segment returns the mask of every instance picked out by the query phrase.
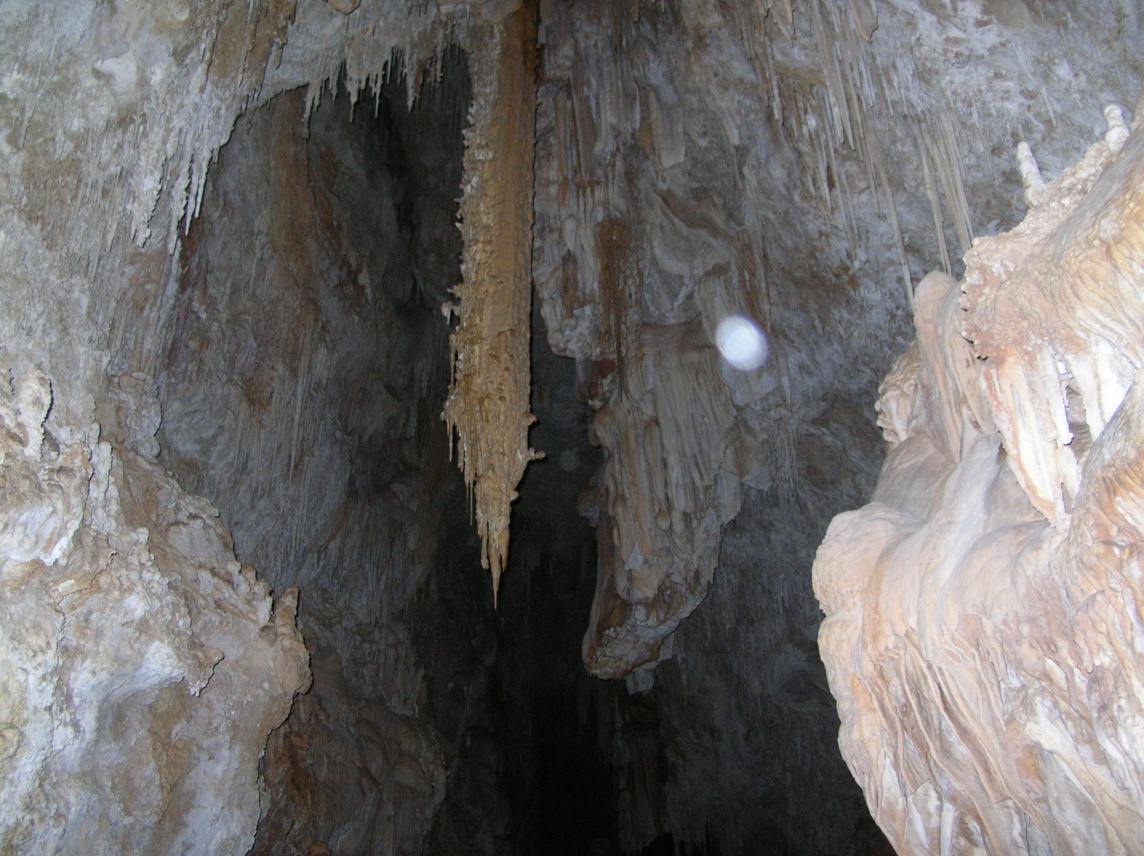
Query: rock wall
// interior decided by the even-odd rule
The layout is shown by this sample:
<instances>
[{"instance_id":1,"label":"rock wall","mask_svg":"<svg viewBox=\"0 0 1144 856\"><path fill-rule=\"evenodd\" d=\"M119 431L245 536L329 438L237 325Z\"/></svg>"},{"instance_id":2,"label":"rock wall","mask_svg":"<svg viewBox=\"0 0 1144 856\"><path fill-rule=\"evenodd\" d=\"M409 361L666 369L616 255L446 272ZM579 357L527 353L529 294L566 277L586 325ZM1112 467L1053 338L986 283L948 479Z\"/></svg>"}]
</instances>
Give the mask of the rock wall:
<instances>
[{"instance_id":1,"label":"rock wall","mask_svg":"<svg viewBox=\"0 0 1144 856\"><path fill-rule=\"evenodd\" d=\"M160 412L139 345L155 337L153 310L164 294L178 223L193 205L212 154L228 133L234 116L257 85L271 45L283 32L293 4L169 3L142 11L129 5L9 3L3 10L0 38L13 52L3 87L3 275L0 279L0 396L3 400L3 540L0 571L4 593L2 802L0 849L14 853L162 852L237 853L249 848L259 814L256 765L268 734L287 714L294 694L308 684L307 657L294 624L295 593L279 590L276 608L265 583L236 561L231 539L212 504L187 494L154 460Z\"/></svg>"},{"instance_id":2,"label":"rock wall","mask_svg":"<svg viewBox=\"0 0 1144 856\"><path fill-rule=\"evenodd\" d=\"M739 513L743 484L759 489L790 483L796 427L819 413L831 389L873 389L874 375L864 368L890 362L889 342L905 311L904 293L893 282L896 261L881 257L863 270L859 250L806 183L813 175L772 113L771 82L757 49L772 42L773 19L697 1L674 10L589 2L573 12L556 6L544 20L545 48L538 135L537 231L534 276L553 350L581 360L581 396L597 411L593 433L610 455L597 484L601 550L598 597L584 645L585 663L599 677L620 677L663 656L665 641L704 598L717 567L721 529ZM772 359L757 372L739 372L721 360L714 346L716 327L730 313L750 319L766 335ZM843 335L844 317L864 317L877 335ZM872 218L863 225L880 239L884 223ZM814 261L796 248L797 240L812 241ZM795 222L813 238L795 239Z\"/></svg>"},{"instance_id":3,"label":"rock wall","mask_svg":"<svg viewBox=\"0 0 1144 856\"><path fill-rule=\"evenodd\" d=\"M260 792L258 765L270 731L289 713L294 694L309 685L308 656L293 622L297 583L319 689L294 711L351 771L363 798L343 815L324 811L345 793L315 787L320 822L303 806L291 848L342 837L390 852L416 847L444 785L439 736L412 717L419 686L408 633L396 622L351 647L347 658L331 656L320 628L337 643L363 621L398 611L431 560L403 502L393 501L392 530L372 534L367 519L379 492L408 490L406 460L423 452L400 394L433 384L433 361L407 360L409 373L387 389L376 362L349 367L340 388L374 411L355 410L352 397L334 415L351 418L350 435L399 440L385 460L374 460L351 443L329 452L335 419L298 420L321 371L342 370L321 323L333 325L347 355L379 327L353 314L369 302L368 257L339 254L338 234L375 230L383 238L365 243L384 258L386 241L411 240L409 222L330 221L332 211L291 168L305 160L304 119L319 103L324 84L343 74L352 92L397 77L393 51L400 46L412 81L440 69L447 32L461 42L482 8L311 2L172 2L160 4L6 3L0 16L0 38L13 59L2 83L0 366L3 501L0 579L4 588L2 730L0 851L18 853L246 853L261 813L265 829L294 807L270 769ZM278 111L285 130L261 152L278 181L251 185L226 217L213 211L213 226L236 240L212 258L196 256L208 172L237 119L285 90L309 86ZM402 211L432 223L410 249L419 262L392 277L413 295L425 270L455 263L454 206L417 208L415 199ZM342 591L325 621L319 567L298 560L316 540L377 570L394 555L390 586L330 574L328 591ZM293 488L340 477L347 489L322 499ZM278 733L283 754L309 739L304 727ZM444 446L436 402L421 413ZM393 700L362 717L362 701ZM324 306L316 298L327 284L335 293ZM339 169L318 155L311 169ZM374 821L398 803L397 820ZM340 505L353 486L363 501ZM211 492L217 507L189 492ZM351 464L363 483L348 485Z\"/></svg>"},{"instance_id":4,"label":"rock wall","mask_svg":"<svg viewBox=\"0 0 1144 856\"><path fill-rule=\"evenodd\" d=\"M202 210L181 247L179 286L163 337L166 351L158 377L165 417L162 462L193 489L218 497L241 555L278 587L301 587L300 623L313 657L314 685L270 742L263 765L265 811L255 853L305 853L318 844L337 852L419 852L444 793L451 735L440 732L428 715L425 670L403 615L435 565L448 456L447 434L440 415L448 380L448 323L439 308L458 279L461 242L455 223L461 175L462 124L469 102L465 60L454 50L443 61L443 84L424 87L415 106L406 104L405 82L397 75L377 93L328 92L303 125L306 91L289 92L240 119L205 188ZM479 668L460 682L480 684Z\"/></svg>"},{"instance_id":5,"label":"rock wall","mask_svg":"<svg viewBox=\"0 0 1144 856\"><path fill-rule=\"evenodd\" d=\"M1080 162L1040 190L1039 202L1017 229L975 243L962 283L937 273L924 280L915 299L917 340L882 384L879 419L891 449L870 505L835 518L814 564L815 589L826 614L819 643L842 719L840 744L878 822L900 853L1130 854L1144 849L1144 736L1138 727L1144 707L1141 685L1141 424L1144 390L1141 380L1144 136L1113 123L1105 140L1094 144Z\"/></svg>"},{"instance_id":6,"label":"rock wall","mask_svg":"<svg viewBox=\"0 0 1144 856\"><path fill-rule=\"evenodd\" d=\"M6 369L0 387L0 461L3 465L2 608L0 631L4 678L0 698L4 742L0 773L5 798L0 815L0 848L11 853L170 852L198 853L241 852L249 845L258 817L257 762L269 733L288 713L294 694L309 685L308 655L295 625L296 589L286 590L274 604L266 584L235 560L231 539L213 505L185 493L154 461L158 409L153 382L141 374L112 379L116 408L84 432L44 424L54 402L50 379L32 370L13 381ZM145 419L117 419L117 414L148 415Z\"/></svg>"}]
</instances>

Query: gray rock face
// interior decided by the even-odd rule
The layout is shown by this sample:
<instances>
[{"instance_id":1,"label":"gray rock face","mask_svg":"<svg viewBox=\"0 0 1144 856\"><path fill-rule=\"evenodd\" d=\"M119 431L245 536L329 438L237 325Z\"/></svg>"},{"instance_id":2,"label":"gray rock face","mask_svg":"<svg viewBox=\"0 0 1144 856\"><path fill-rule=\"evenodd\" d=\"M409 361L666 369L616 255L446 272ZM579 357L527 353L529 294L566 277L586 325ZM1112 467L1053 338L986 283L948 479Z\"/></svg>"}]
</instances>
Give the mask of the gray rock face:
<instances>
[{"instance_id":1,"label":"gray rock face","mask_svg":"<svg viewBox=\"0 0 1144 856\"><path fill-rule=\"evenodd\" d=\"M457 276L461 237L454 228L465 96L463 63L454 52L448 74L460 91L426 88L413 112L396 82L383 90L375 107L360 105L354 122L347 92L325 98L303 126L304 92L287 93L238 123L203 196L202 213L184 242L160 379L165 416L162 461L195 490L221 497L240 552L278 587L297 585L304 593L299 619L314 662L315 684L268 746L262 766L264 816L254 853L307 852L315 842L339 852L417 852L444 793L447 740L426 716L425 671L401 616L434 563L447 442L439 411L448 378L447 323L438 309ZM235 235L235 223L249 223L249 232Z\"/></svg>"},{"instance_id":2,"label":"gray rock face","mask_svg":"<svg viewBox=\"0 0 1144 856\"><path fill-rule=\"evenodd\" d=\"M230 196L227 211L201 209L207 171L245 106L257 99L269 73L303 75L326 55L284 55L287 25L325 27L343 14L322 4L175 3L159 7L8 4L0 16L3 44L20 48L4 87L4 271L0 317L4 505L0 573L4 587L3 802L0 849L15 853L246 853L261 817L267 827L293 805L274 776L273 756L260 786L259 767L270 731L288 715L295 693L309 686L308 655L293 621L301 583L303 610L334 616L306 629L321 678L292 721L332 760L348 741L351 763L337 773L333 794L314 789L324 827L300 824L296 837L369 837L374 810L354 804L348 819L329 808L349 780L398 782L400 808L416 838L428 829L424 808L441 800L443 768L436 735L409 717L419 688L400 624L381 626L331 662L324 646L398 606L430 564L420 555L412 571L401 559L424 549L419 523L396 512L390 531L371 537L367 521L378 491L402 494L400 442L416 453L415 421L392 394L433 384L435 363L393 354L408 374L399 380L363 350L362 340L377 341L379 317L355 318L353 307L369 303L367 267L377 259L353 257L353 236L323 247L331 232L360 230L408 240L392 223L330 219L293 167L305 163L304 97L278 106L284 134L236 144L230 160L264 157L263 172ZM398 438L397 453L381 467L350 445L331 449L310 441L337 426L300 408L328 378L322 372L339 371L338 394L360 394L335 406L355 437ZM321 567L298 560L322 536L357 562L393 570L390 588L332 578L333 599L310 584ZM357 45L375 76L395 45L434 29L395 10L369 10L401 21ZM401 250L419 256L418 273L453 264L448 245L435 240ZM348 485L351 469L360 477L362 503L341 505L347 493L297 492L297 482ZM453 212L430 204L426 216L446 218L425 234L453 233ZM213 223L233 239L195 253ZM322 322L334 324L342 349L324 347ZM325 290L316 275L331 268L342 274ZM362 709L385 695L397 709ZM413 330L404 341L417 352L426 345ZM183 488L211 492L217 507ZM321 117L314 118L312 145L321 140ZM350 672L349 689L340 691L339 669ZM436 402L421 422L438 424ZM441 46L431 34L426 56Z\"/></svg>"},{"instance_id":3,"label":"gray rock face","mask_svg":"<svg viewBox=\"0 0 1144 856\"><path fill-rule=\"evenodd\" d=\"M1137 328L1136 142L1122 122L1079 172L1064 173L1141 86L1142 11L1135 2L1009 3L986 0L788 0L544 3L539 8L533 260L536 306L552 351L577 363L535 382L555 458L524 496L536 504L507 573L549 574L540 591L575 591L592 566L580 534L543 535L571 510L552 476L584 478L585 460L605 459L579 506L596 527L598 583L581 653L594 675L626 681L582 691L615 778L619 844L635 850L664 835L733 852L875 853L882 847L832 746L836 723L815 649L810 559L830 517L868 501L881 460L872 408L882 376L880 421L893 447L871 506L838 520L820 553L816 586L830 618L819 636L842 723L842 752L883 829L902 852L1132 852L1140 840L1134 591ZM0 432L0 851L18 853L411 853L466 846L507 855L520 845L528 717L492 709L532 696L502 689L526 645L498 643L498 626L476 576L441 420L460 244L461 130L471 97L463 54L496 66L489 30L516 15L520 3L275 0L96 4L9 1L0 7ZM766 362L742 371L720 354L718 329L735 315L765 336ZM509 601L527 610L531 578L508 581ZM498 362L522 398L523 365ZM584 447L582 417L601 452ZM912 316L921 344L907 352Z\"/></svg>"},{"instance_id":4,"label":"gray rock face","mask_svg":"<svg viewBox=\"0 0 1144 856\"><path fill-rule=\"evenodd\" d=\"M2 585L3 727L3 786L6 797L0 815L0 842L7 853L133 852L235 853L248 845L258 819L257 762L269 732L287 716L294 694L309 685L308 655L295 625L297 589L287 589L274 604L266 585L235 560L230 537L213 505L187 494L150 459L101 439L101 427L94 423L86 433L44 427L45 414L53 402L49 379L34 371L0 385L0 456L4 472ZM131 404L132 412L156 412L154 397Z\"/></svg>"}]
</instances>

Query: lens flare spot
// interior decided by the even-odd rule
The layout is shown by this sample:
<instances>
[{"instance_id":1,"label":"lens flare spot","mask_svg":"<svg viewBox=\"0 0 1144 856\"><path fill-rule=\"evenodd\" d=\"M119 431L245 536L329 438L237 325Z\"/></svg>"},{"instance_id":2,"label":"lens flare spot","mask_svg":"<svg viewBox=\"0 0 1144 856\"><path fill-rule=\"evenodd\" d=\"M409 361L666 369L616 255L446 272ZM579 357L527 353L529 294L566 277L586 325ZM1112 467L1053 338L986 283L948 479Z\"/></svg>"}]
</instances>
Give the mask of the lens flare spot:
<instances>
[{"instance_id":1,"label":"lens flare spot","mask_svg":"<svg viewBox=\"0 0 1144 856\"><path fill-rule=\"evenodd\" d=\"M723 358L732 366L743 371L751 371L763 366L769 355L769 346L765 334L750 320L741 316L731 315L721 320L717 326L715 334L716 344Z\"/></svg>"}]
</instances>

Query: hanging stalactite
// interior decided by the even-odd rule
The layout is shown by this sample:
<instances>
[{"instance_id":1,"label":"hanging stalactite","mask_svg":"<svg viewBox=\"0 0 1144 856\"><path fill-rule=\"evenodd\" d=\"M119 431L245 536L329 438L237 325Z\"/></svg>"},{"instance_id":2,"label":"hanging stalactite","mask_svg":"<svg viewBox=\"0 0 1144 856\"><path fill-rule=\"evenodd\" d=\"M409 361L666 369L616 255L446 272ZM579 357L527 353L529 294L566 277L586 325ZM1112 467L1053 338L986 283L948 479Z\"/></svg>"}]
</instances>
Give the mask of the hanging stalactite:
<instances>
[{"instance_id":1,"label":"hanging stalactite","mask_svg":"<svg viewBox=\"0 0 1144 856\"><path fill-rule=\"evenodd\" d=\"M508 550L511 505L526 464L538 456L528 448L528 426L535 420L529 411L529 327L531 296L531 242L536 93L536 12L534 4L526 3L499 22L488 25L488 37L477 42L488 46L472 53L473 99L466 142L461 222L464 244L462 263L463 282L453 291L459 302L459 324L452 337L453 380L443 413L451 438L456 430L458 462L464 472L482 541L482 564L491 571L495 598Z\"/></svg>"}]
</instances>

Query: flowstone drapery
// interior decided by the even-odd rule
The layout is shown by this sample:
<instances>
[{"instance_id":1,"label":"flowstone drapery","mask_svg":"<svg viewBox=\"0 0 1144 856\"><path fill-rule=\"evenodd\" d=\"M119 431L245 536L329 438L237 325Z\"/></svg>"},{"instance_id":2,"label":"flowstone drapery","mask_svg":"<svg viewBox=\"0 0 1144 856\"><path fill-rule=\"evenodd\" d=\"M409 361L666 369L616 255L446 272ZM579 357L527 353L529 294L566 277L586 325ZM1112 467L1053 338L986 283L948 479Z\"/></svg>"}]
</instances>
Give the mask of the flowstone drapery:
<instances>
[{"instance_id":1,"label":"flowstone drapery","mask_svg":"<svg viewBox=\"0 0 1144 856\"><path fill-rule=\"evenodd\" d=\"M1144 336L1144 137L1137 132L1126 143L1113 122L1109 135L1041 194L1021 227L974 244L963 283L932 273L917 290L917 342L885 380L878 409L891 450L871 504L835 518L814 564L815 588L826 615L819 642L842 719L840 746L882 828L901 854L1132 854L1144 851L1144 569L1140 564L1144 529Z\"/></svg>"}]
</instances>

